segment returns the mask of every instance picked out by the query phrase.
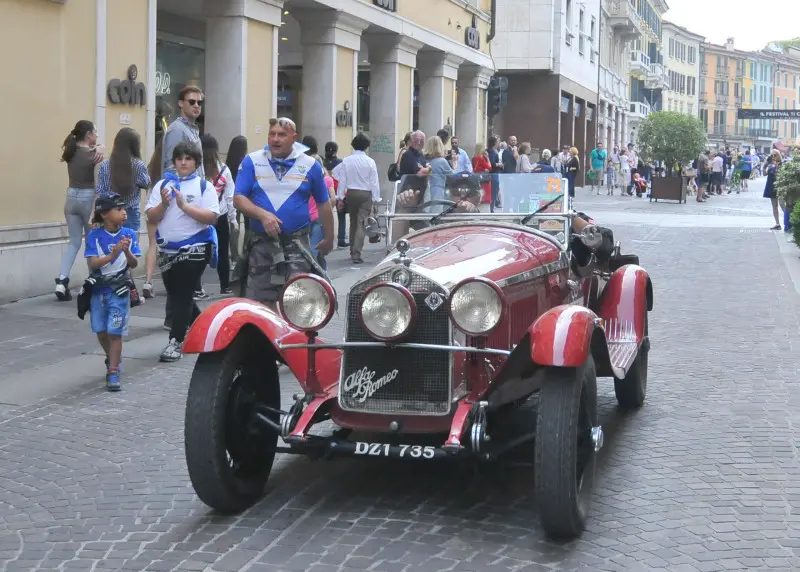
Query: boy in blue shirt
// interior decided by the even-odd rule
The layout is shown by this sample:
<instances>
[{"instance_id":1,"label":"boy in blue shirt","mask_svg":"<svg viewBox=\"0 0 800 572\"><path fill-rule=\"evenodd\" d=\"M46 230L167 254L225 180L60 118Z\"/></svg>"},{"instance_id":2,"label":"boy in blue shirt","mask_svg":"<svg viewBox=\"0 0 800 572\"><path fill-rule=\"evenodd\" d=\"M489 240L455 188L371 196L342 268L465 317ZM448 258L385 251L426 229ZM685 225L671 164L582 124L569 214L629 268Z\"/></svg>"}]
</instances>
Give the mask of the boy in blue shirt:
<instances>
[{"instance_id":1,"label":"boy in blue shirt","mask_svg":"<svg viewBox=\"0 0 800 572\"><path fill-rule=\"evenodd\" d=\"M95 280L90 303L91 327L106 355L106 388L110 391L121 390L119 378L122 349L122 337L127 334L130 310L130 269L137 267L141 253L136 232L123 226L127 218L124 202L118 194L97 198L93 222L104 226L90 230L86 237L85 254L92 276Z\"/></svg>"}]
</instances>

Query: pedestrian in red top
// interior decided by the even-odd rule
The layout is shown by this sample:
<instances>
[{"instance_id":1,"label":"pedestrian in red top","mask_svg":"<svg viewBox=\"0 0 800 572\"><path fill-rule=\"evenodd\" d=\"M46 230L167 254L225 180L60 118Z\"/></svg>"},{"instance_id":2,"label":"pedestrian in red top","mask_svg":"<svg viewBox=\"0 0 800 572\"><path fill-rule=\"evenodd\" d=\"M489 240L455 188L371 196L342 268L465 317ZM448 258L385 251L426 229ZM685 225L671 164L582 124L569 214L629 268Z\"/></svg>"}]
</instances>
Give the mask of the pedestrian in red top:
<instances>
[{"instance_id":1,"label":"pedestrian in red top","mask_svg":"<svg viewBox=\"0 0 800 572\"><path fill-rule=\"evenodd\" d=\"M488 153L485 144L477 144L475 150L474 156L472 158L473 173L487 173L491 172L491 165L488 158ZM481 185L483 192L482 202L488 204L491 200L491 192L490 183L487 176L481 178L486 178L486 182L481 183Z\"/></svg>"}]
</instances>

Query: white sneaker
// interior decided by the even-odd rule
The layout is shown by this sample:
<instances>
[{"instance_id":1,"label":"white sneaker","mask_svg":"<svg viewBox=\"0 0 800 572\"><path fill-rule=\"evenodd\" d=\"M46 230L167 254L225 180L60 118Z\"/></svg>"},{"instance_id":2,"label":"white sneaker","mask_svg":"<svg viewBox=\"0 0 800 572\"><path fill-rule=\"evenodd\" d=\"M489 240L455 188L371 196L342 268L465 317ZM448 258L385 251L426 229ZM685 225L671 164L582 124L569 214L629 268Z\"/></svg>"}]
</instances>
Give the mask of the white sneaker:
<instances>
[{"instance_id":1,"label":"white sneaker","mask_svg":"<svg viewBox=\"0 0 800 572\"><path fill-rule=\"evenodd\" d=\"M147 281L143 283L142 293L144 298L149 299L154 298L154 288L152 282Z\"/></svg>"},{"instance_id":2,"label":"white sneaker","mask_svg":"<svg viewBox=\"0 0 800 572\"><path fill-rule=\"evenodd\" d=\"M159 360L162 362L175 362L181 359L182 355L182 343L178 342L173 337L161 353Z\"/></svg>"}]
</instances>

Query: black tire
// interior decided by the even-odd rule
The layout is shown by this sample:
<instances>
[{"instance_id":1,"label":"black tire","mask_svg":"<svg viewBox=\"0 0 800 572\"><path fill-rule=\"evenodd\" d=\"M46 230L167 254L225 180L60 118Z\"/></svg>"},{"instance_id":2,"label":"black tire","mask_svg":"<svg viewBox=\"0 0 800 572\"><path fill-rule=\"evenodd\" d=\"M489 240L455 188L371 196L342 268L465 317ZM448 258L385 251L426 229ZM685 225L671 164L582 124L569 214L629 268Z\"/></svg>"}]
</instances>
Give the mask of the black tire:
<instances>
[{"instance_id":1,"label":"black tire","mask_svg":"<svg viewBox=\"0 0 800 572\"><path fill-rule=\"evenodd\" d=\"M256 335L243 331L225 351L200 355L195 366L189 388L185 416L185 452L189 477L199 498L210 507L224 513L237 513L249 508L260 499L271 471L277 446L277 433L260 427L252 423L254 405L260 404L280 409L280 389L277 365L273 351L264 351ZM279 414L267 414L277 423Z\"/></svg>"},{"instance_id":2,"label":"black tire","mask_svg":"<svg viewBox=\"0 0 800 572\"><path fill-rule=\"evenodd\" d=\"M648 373L649 335L647 312L645 312L645 321L644 338L640 346L637 355L629 371L623 379L614 378L614 385L615 393L619 406L623 409L636 409L641 407L644 403L646 396Z\"/></svg>"},{"instance_id":3,"label":"black tire","mask_svg":"<svg viewBox=\"0 0 800 572\"><path fill-rule=\"evenodd\" d=\"M539 397L534 463L536 497L542 526L549 537L565 540L574 539L581 535L589 512L596 460L596 454L591 433L593 427L597 426L597 391L595 367L593 359L590 355L579 368L548 368Z\"/></svg>"}]
</instances>

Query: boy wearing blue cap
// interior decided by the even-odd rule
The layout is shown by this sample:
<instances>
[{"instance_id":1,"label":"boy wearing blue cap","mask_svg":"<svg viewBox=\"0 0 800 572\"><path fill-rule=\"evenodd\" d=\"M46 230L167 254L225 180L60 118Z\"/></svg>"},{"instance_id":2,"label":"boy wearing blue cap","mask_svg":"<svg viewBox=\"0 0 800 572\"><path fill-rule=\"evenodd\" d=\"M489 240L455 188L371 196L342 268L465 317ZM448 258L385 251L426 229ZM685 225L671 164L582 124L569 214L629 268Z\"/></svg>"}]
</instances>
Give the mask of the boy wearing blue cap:
<instances>
[{"instance_id":1,"label":"boy wearing blue cap","mask_svg":"<svg viewBox=\"0 0 800 572\"><path fill-rule=\"evenodd\" d=\"M91 327L106 355L106 386L109 391L117 391L121 389L119 377L122 351L122 338L128 331L130 308L131 268L136 268L141 253L136 232L123 226L127 218L124 202L118 194L97 198L93 223L104 225L90 231L86 237L85 253L94 283L92 287L90 305Z\"/></svg>"}]
</instances>

